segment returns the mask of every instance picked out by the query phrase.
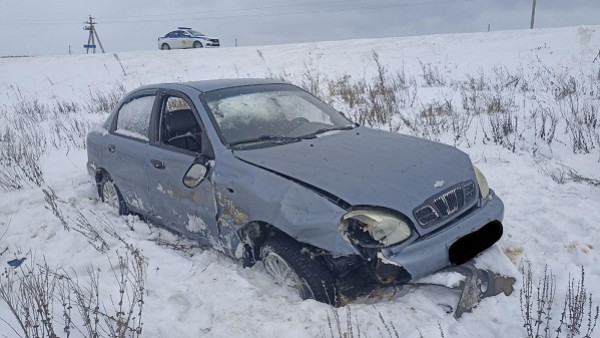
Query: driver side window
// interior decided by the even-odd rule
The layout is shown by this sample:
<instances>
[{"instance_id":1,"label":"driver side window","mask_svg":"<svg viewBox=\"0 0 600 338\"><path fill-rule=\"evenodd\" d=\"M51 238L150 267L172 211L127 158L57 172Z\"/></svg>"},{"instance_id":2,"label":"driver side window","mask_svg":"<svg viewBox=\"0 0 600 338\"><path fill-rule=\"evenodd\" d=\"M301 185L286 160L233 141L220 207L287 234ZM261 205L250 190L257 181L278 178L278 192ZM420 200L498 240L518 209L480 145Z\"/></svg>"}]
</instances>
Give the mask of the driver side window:
<instances>
[{"instance_id":1,"label":"driver side window","mask_svg":"<svg viewBox=\"0 0 600 338\"><path fill-rule=\"evenodd\" d=\"M177 148L199 153L201 152L201 135L202 131L194 113L187 102L182 98L175 96L167 96L163 101L161 112L159 135L159 142L163 144Z\"/></svg>"}]
</instances>

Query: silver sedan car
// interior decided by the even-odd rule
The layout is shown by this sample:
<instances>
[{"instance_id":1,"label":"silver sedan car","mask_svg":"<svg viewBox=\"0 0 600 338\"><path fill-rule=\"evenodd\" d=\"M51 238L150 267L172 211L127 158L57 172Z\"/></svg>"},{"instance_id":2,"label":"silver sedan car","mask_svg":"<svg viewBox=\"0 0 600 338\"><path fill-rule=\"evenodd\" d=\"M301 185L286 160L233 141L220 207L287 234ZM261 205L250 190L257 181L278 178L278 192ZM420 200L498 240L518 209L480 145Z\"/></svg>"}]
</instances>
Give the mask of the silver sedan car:
<instances>
[{"instance_id":1,"label":"silver sedan car","mask_svg":"<svg viewBox=\"0 0 600 338\"><path fill-rule=\"evenodd\" d=\"M311 94L291 84L266 79L234 79L151 85L139 88L126 95L103 124L90 131L87 137L88 167L102 200L116 207L120 214L134 213L242 261L246 267L261 262L279 283L292 287L300 296L332 304L340 304L376 286L403 283L467 262L499 240L503 232L503 202L488 186L486 179L465 153L453 147L419 138L358 126Z\"/></svg>"}]
</instances>

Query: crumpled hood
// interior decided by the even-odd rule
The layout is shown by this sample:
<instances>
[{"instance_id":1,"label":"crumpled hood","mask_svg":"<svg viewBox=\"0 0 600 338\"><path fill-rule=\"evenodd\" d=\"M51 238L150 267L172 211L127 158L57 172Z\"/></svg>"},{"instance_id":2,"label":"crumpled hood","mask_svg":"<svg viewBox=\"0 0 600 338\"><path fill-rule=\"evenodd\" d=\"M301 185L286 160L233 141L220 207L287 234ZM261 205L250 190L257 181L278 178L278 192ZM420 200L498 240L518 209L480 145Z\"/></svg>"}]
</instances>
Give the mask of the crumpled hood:
<instances>
[{"instance_id":1,"label":"crumpled hood","mask_svg":"<svg viewBox=\"0 0 600 338\"><path fill-rule=\"evenodd\" d=\"M359 127L355 129L325 134L316 138L278 146L249 150L237 150L233 152L237 158L306 183L328 192L352 205L381 206L399 211L414 220L412 210L430 197L457 183L475 179L474 171L468 155L453 147L409 136L381 131L365 127Z\"/></svg>"}]
</instances>

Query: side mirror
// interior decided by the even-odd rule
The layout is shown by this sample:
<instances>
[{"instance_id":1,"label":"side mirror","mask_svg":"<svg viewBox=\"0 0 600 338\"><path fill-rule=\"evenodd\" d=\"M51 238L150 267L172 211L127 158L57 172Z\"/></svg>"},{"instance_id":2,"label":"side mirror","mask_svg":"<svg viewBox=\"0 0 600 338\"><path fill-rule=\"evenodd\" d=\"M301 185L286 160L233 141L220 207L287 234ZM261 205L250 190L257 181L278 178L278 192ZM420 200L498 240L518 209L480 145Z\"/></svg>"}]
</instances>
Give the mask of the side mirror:
<instances>
[{"instance_id":1,"label":"side mirror","mask_svg":"<svg viewBox=\"0 0 600 338\"><path fill-rule=\"evenodd\" d=\"M208 170L206 166L202 164L198 163L194 163L187 171L183 178L183 183L186 187L190 188L194 188L198 186L205 178L207 174Z\"/></svg>"}]
</instances>

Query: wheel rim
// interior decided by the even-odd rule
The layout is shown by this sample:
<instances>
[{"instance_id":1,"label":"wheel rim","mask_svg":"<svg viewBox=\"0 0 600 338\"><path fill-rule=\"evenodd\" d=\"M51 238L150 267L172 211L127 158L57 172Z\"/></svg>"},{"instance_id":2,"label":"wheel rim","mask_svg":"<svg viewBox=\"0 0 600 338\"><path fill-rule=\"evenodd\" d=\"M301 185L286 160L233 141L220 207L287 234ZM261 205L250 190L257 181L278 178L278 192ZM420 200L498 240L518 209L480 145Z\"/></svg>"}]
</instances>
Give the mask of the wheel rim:
<instances>
[{"instance_id":1,"label":"wheel rim","mask_svg":"<svg viewBox=\"0 0 600 338\"><path fill-rule=\"evenodd\" d=\"M202 46L202 44L201 43L196 41L195 43L194 41L193 47L196 48L201 48Z\"/></svg>"},{"instance_id":2,"label":"wheel rim","mask_svg":"<svg viewBox=\"0 0 600 338\"><path fill-rule=\"evenodd\" d=\"M104 202L113 207L118 209L118 197L116 189L113 182L111 181L106 181L103 185L102 189L103 199Z\"/></svg>"},{"instance_id":3,"label":"wheel rim","mask_svg":"<svg viewBox=\"0 0 600 338\"><path fill-rule=\"evenodd\" d=\"M170 48L167 44L163 44L162 47L163 50L169 50Z\"/></svg>"},{"instance_id":4,"label":"wheel rim","mask_svg":"<svg viewBox=\"0 0 600 338\"><path fill-rule=\"evenodd\" d=\"M268 273L273 276L277 284L289 287L295 290L298 295L303 296L305 284L292 268L287 263L281 256L273 252L269 252L263 259L264 266Z\"/></svg>"}]
</instances>

